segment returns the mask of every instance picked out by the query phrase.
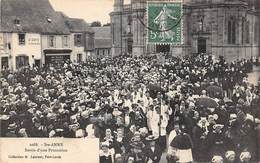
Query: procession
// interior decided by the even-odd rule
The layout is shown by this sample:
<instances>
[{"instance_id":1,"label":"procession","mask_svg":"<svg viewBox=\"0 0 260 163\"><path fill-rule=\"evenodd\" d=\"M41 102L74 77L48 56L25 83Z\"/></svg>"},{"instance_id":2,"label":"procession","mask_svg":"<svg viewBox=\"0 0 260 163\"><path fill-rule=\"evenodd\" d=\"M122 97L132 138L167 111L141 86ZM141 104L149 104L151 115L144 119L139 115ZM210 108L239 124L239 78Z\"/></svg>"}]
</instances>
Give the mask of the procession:
<instances>
[{"instance_id":1,"label":"procession","mask_svg":"<svg viewBox=\"0 0 260 163\"><path fill-rule=\"evenodd\" d=\"M0 161L12 163L24 159L29 163L37 161L44 163L60 162L69 163L71 159L76 163L240 163L259 163L260 157L260 0L220 0L216 1L202 0L100 0L96 1L84 0L75 1L71 0L0 0L0 146Z\"/></svg>"},{"instance_id":2,"label":"procession","mask_svg":"<svg viewBox=\"0 0 260 163\"><path fill-rule=\"evenodd\" d=\"M163 152L167 153L167 159L169 163L176 162L190 162L194 161L203 162L253 162L259 159L259 137L260 111L259 86L250 84L246 76L252 69L254 63L249 60L239 60L229 64L222 60L215 62L208 55L200 55L195 58L191 57L180 58L168 57L164 63L158 63L156 56L150 57L135 57L121 56L113 59L93 60L86 63L74 64L68 61L61 67L52 66L43 68L35 67L25 67L15 72L3 71L1 79L1 137L36 137L93 138L98 138L100 142L100 163L110 163L124 162L131 163L159 163Z\"/></svg>"}]
</instances>

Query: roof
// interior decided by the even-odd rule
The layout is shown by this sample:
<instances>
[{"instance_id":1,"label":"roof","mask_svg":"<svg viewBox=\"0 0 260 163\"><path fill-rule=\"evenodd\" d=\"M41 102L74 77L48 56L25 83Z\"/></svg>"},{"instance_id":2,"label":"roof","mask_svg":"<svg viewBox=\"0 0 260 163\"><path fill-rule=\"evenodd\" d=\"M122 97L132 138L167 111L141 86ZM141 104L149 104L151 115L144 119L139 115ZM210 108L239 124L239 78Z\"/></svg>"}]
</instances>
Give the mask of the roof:
<instances>
[{"instance_id":1,"label":"roof","mask_svg":"<svg viewBox=\"0 0 260 163\"><path fill-rule=\"evenodd\" d=\"M104 49L111 48L112 47L111 40L112 39L95 39L95 49Z\"/></svg>"},{"instance_id":2,"label":"roof","mask_svg":"<svg viewBox=\"0 0 260 163\"><path fill-rule=\"evenodd\" d=\"M107 38L111 39L111 27L109 26L104 26L102 27L92 27L93 31L94 29L95 34L95 38L100 38L98 39L103 38Z\"/></svg>"},{"instance_id":3,"label":"roof","mask_svg":"<svg viewBox=\"0 0 260 163\"><path fill-rule=\"evenodd\" d=\"M70 32L75 32L73 33L80 32L85 32L94 33L93 29L89 26L90 25L86 23L84 19L75 18L71 18L67 16L64 13L60 12L56 12L59 14L64 18L65 24L68 28L69 28Z\"/></svg>"},{"instance_id":4,"label":"roof","mask_svg":"<svg viewBox=\"0 0 260 163\"><path fill-rule=\"evenodd\" d=\"M0 30L4 32L30 32L34 33L53 34L70 34L69 28L65 25L63 17L54 10L50 4L49 0L2 0L1 12L2 16L1 26ZM15 19L20 20L20 25L18 26L14 24Z\"/></svg>"},{"instance_id":5,"label":"roof","mask_svg":"<svg viewBox=\"0 0 260 163\"><path fill-rule=\"evenodd\" d=\"M96 49L107 48L111 48L112 46L111 31L111 27L109 26L104 26L102 27L92 27L93 31L94 29L95 35L95 47Z\"/></svg>"}]
</instances>

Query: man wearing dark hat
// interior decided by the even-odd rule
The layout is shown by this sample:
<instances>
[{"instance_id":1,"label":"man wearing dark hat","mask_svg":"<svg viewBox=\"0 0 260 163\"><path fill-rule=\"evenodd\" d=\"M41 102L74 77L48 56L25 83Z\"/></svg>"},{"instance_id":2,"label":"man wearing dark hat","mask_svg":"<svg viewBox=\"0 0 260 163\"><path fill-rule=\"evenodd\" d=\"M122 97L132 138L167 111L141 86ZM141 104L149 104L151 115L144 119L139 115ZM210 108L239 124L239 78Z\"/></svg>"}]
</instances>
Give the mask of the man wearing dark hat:
<instances>
[{"instance_id":1,"label":"man wearing dark hat","mask_svg":"<svg viewBox=\"0 0 260 163\"><path fill-rule=\"evenodd\" d=\"M6 137L18 137L17 132L16 133L17 127L18 127L16 123L11 123L13 124L9 124L8 129L7 127L8 131L5 136Z\"/></svg>"},{"instance_id":2,"label":"man wearing dark hat","mask_svg":"<svg viewBox=\"0 0 260 163\"><path fill-rule=\"evenodd\" d=\"M145 163L159 163L162 155L162 151L160 147L156 142L157 138L152 135L148 136L145 140L147 141L147 144L144 150L146 152L144 152L146 156L146 158Z\"/></svg>"}]
</instances>

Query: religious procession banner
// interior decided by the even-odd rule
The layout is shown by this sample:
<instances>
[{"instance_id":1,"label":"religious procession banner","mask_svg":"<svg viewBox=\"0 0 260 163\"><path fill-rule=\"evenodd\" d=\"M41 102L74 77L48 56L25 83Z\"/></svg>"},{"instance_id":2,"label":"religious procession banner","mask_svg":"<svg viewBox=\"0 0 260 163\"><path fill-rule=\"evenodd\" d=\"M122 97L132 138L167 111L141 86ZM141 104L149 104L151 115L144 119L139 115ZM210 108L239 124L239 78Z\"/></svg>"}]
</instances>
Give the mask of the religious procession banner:
<instances>
[{"instance_id":1,"label":"religious procession banner","mask_svg":"<svg viewBox=\"0 0 260 163\"><path fill-rule=\"evenodd\" d=\"M183 23L182 19L183 11L183 5L181 0L178 0L174 1L157 1L159 2L151 1L147 1L147 16L148 35L147 33L148 44L173 44L178 45L182 44L183 40Z\"/></svg>"}]
</instances>

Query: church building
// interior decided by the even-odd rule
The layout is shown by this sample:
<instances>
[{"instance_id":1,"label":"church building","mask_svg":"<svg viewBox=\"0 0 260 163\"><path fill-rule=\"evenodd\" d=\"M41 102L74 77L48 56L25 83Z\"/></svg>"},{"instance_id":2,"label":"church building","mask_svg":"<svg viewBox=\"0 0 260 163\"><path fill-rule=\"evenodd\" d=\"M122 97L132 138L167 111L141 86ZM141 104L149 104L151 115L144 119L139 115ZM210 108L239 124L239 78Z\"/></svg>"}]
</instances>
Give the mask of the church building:
<instances>
[{"instance_id":1,"label":"church building","mask_svg":"<svg viewBox=\"0 0 260 163\"><path fill-rule=\"evenodd\" d=\"M147 13L146 8L147 4L147 0L131 0L130 4L125 4L123 0L114 0L114 11L110 13L111 21L112 51L111 49L112 56L124 55L127 54L135 56L155 54L158 53L163 52L167 54L176 56L195 55L202 53L205 53L217 58L222 55L227 61L230 61L242 58L248 58L259 57L260 51L260 7L259 0L183 0L183 14L182 18L183 24L183 45L169 45L147 44L147 33L149 27L146 26L147 22Z\"/></svg>"}]
</instances>

